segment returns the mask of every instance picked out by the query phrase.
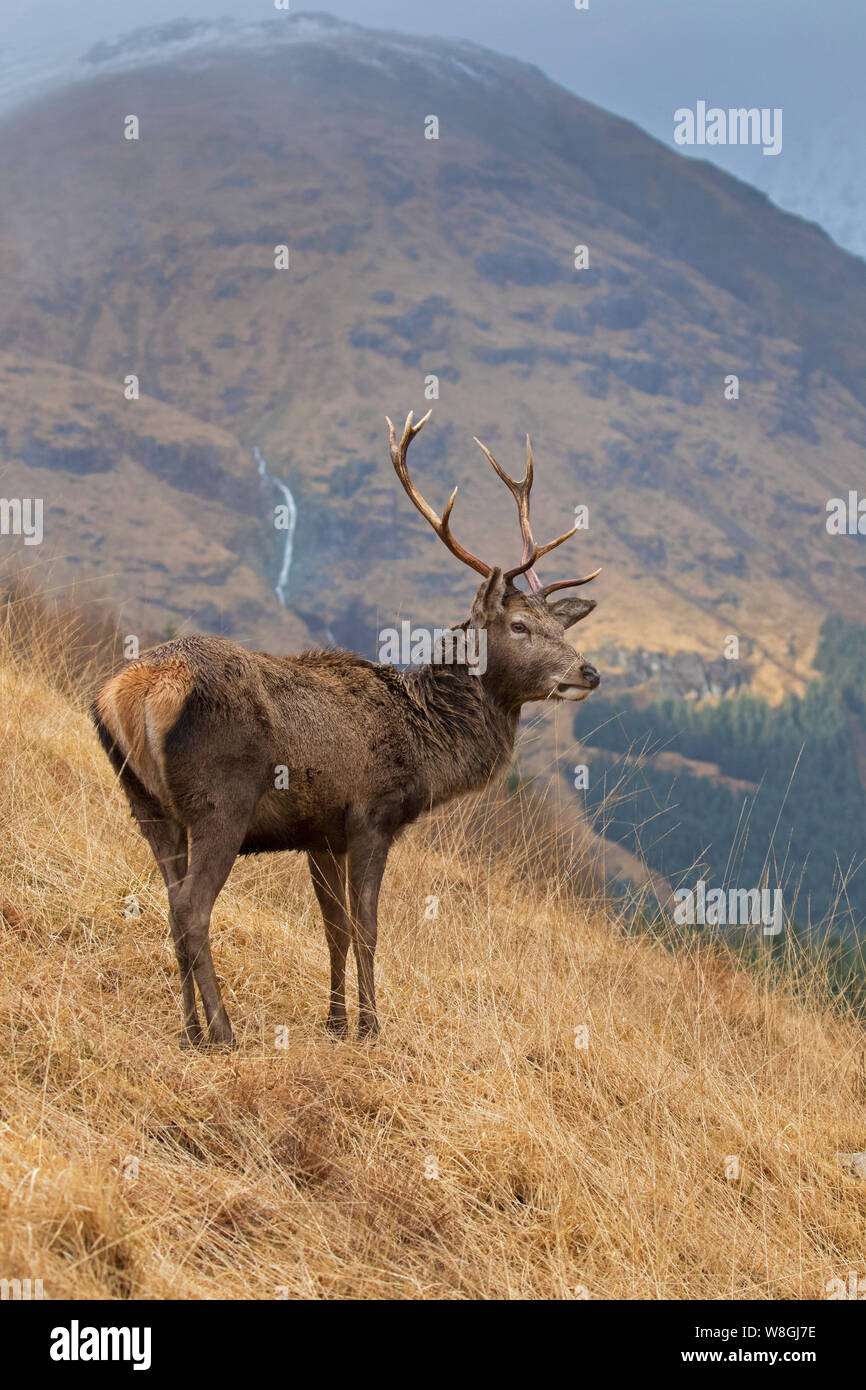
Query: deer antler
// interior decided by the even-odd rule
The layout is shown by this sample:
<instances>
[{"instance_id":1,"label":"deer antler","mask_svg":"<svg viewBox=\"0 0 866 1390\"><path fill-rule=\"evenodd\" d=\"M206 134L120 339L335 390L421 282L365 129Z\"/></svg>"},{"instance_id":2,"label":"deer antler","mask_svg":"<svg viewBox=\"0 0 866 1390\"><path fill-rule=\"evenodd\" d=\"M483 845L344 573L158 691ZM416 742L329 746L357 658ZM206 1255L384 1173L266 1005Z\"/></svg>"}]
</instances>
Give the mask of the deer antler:
<instances>
[{"instance_id":1,"label":"deer antler","mask_svg":"<svg viewBox=\"0 0 866 1390\"><path fill-rule=\"evenodd\" d=\"M510 490L517 504L521 533L524 542L523 561L521 566L505 573L504 578L510 582L520 573L525 573L533 592L538 592L541 586L540 581L532 568L538 556L538 549L532 537L529 514L529 497L533 480L533 464L529 436L527 436L527 462L525 476L519 483L507 475L484 444L477 437L473 437L488 459L499 477Z\"/></svg>"},{"instance_id":2,"label":"deer antler","mask_svg":"<svg viewBox=\"0 0 866 1390\"><path fill-rule=\"evenodd\" d=\"M500 478L510 490L516 501L524 545L523 564L507 572L503 577L509 582L521 573L525 573L531 589L536 596L542 599L557 589L584 584L596 577L600 570L581 579L570 581L563 581L544 587L533 567L537 559L553 550L574 534L578 528L574 527L556 539L539 547L533 539L530 521L530 493L533 481L533 462L530 436L526 435L527 460L524 478L519 482L506 474L487 447L476 436L474 439Z\"/></svg>"},{"instance_id":3,"label":"deer antler","mask_svg":"<svg viewBox=\"0 0 866 1390\"><path fill-rule=\"evenodd\" d=\"M576 587L587 583L594 579L601 571L602 566L598 568L588 575L581 578L569 581L561 581L545 586L540 590L539 597L545 598L554 591L569 587Z\"/></svg>"},{"instance_id":4,"label":"deer antler","mask_svg":"<svg viewBox=\"0 0 866 1390\"><path fill-rule=\"evenodd\" d=\"M530 493L533 481L533 462L530 438L526 435L527 463L524 477L519 482L507 475L484 444L474 438L502 481L506 484L516 501L524 547L522 564L504 573L505 582L511 582L519 575L525 573L532 592L541 599L559 589L578 586L589 582L600 573L600 569L582 578L543 586L534 568L537 559L555 549L576 532L577 525L554 540L541 546L535 544L530 525ZM493 567L472 554L456 541L450 530L450 518L458 489L454 488L440 517L421 495L411 479L406 462L408 447L433 413L431 409L417 424L413 423L414 413L410 410L399 443L393 422L386 415L392 463L405 491L417 509L425 518L452 554L485 578L493 572Z\"/></svg>"},{"instance_id":5,"label":"deer antler","mask_svg":"<svg viewBox=\"0 0 866 1390\"><path fill-rule=\"evenodd\" d=\"M399 445L397 441L395 426L387 416L391 459L396 472L408 496L452 554L484 577L489 577L493 568L472 554L458 543L451 533L449 523L458 488L455 487L440 517L426 501L412 482L406 463L406 456L409 445L433 413L431 409L417 424L413 424L413 412L409 411Z\"/></svg>"}]
</instances>

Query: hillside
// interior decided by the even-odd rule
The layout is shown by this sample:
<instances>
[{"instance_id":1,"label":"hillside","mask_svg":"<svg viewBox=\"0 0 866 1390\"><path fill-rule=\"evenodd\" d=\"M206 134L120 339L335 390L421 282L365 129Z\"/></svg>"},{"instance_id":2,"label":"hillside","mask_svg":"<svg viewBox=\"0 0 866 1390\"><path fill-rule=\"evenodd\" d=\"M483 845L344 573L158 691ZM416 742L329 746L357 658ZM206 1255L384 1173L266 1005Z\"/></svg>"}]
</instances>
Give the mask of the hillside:
<instances>
[{"instance_id":1,"label":"hillside","mask_svg":"<svg viewBox=\"0 0 866 1390\"><path fill-rule=\"evenodd\" d=\"M81 592L110 598L113 611L119 607L142 642L165 626L185 623L277 645L304 645L309 638L304 622L278 605L262 574L261 510L272 498L256 477L256 467L232 434L151 398L137 402L134 412L106 379L54 362L0 353L0 393L4 404L2 495L44 497L46 535L40 548L20 546L19 559L39 566L42 579L76 584ZM4 555L14 542L4 537Z\"/></svg>"},{"instance_id":2,"label":"hillside","mask_svg":"<svg viewBox=\"0 0 866 1390\"><path fill-rule=\"evenodd\" d=\"M828 1281L860 1267L866 1186L840 1167L835 1154L864 1148L863 1027L826 1009L815 977L788 994L699 942L676 953L623 930L612 908L596 897L577 898L545 863L545 842L532 837L506 855L469 850L460 806L435 834L418 830L399 844L384 885L379 956L384 1033L378 1045L335 1044L322 1031L326 951L301 861L283 855L237 865L215 912L214 949L241 1045L233 1056L180 1052L172 954L161 884L83 712L86 679L67 674L68 622L59 646L0 648L0 727L6 756L0 798L5 847L0 872L0 1261L6 1278L41 1276L49 1298L716 1298L823 1298ZM438 896L438 917L424 920L430 895ZM735 1155L740 1177L724 1176ZM574 1044L586 1024L588 1047Z\"/></svg>"},{"instance_id":3,"label":"hillside","mask_svg":"<svg viewBox=\"0 0 866 1390\"><path fill-rule=\"evenodd\" d=\"M514 471L527 428L535 444L537 532L559 533L582 502L591 516L564 565L604 565L589 645L602 666L606 650L697 654L704 663L719 659L725 634L737 632L756 690L772 698L804 684L822 617L862 609L866 571L859 539L826 535L825 500L864 485L866 268L822 233L706 163L679 157L635 127L559 89L535 69L462 42L410 39L314 16L285 16L261 26L167 26L91 52L90 79L7 116L0 125L1 344L8 372L57 363L58 390L35 450L20 446L47 397L38 379L4 411L0 472L4 492L46 497L47 543L71 574L99 574L105 553L119 570L116 598L157 625L222 626L248 640L289 648L300 631L374 650L377 629L396 615L450 621L464 612L472 586L399 493L387 460L382 416L423 406L425 377L438 376L440 397L414 462L422 486L439 505L459 481L455 529L477 553L515 563L513 506L470 441L477 433ZM298 502L298 529L287 594L294 624L285 625L273 589L279 564L269 495L262 493L252 455L257 446ZM212 497L211 474L187 465L192 437L232 476L231 503ZM156 469L144 457L157 411L166 440ZM86 432L79 445L103 461L89 470L63 430L77 421ZM121 383L130 371L140 375L142 401L124 402ZM122 138L126 114L139 115L140 140ZM724 400L726 374L740 376L740 400ZM290 270L272 268L278 244L290 247ZM574 270L575 245L589 247L589 268ZM439 140L424 139L429 114L439 116ZM138 503L145 480L151 516Z\"/></svg>"}]
</instances>

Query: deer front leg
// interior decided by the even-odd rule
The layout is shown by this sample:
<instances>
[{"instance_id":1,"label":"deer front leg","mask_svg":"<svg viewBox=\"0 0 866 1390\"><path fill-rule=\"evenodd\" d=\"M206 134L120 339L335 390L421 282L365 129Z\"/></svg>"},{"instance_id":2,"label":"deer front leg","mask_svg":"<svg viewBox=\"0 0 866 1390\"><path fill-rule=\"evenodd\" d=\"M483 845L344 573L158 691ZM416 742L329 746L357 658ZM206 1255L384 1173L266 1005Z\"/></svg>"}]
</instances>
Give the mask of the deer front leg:
<instances>
[{"instance_id":1,"label":"deer front leg","mask_svg":"<svg viewBox=\"0 0 866 1390\"><path fill-rule=\"evenodd\" d=\"M379 1030L375 1001L374 960L377 937L377 911L379 891L391 841L377 832L370 831L361 834L350 842L348 857L349 900L353 932L353 945L357 969L359 1000L359 1037L375 1036Z\"/></svg>"},{"instance_id":2,"label":"deer front leg","mask_svg":"<svg viewBox=\"0 0 866 1390\"><path fill-rule=\"evenodd\" d=\"M347 1036L347 1022L345 992L346 961L352 930L347 904L346 856L328 852L318 853L309 852L308 859L312 881L323 918L330 959L330 995L326 1027L335 1036L343 1038Z\"/></svg>"}]
</instances>

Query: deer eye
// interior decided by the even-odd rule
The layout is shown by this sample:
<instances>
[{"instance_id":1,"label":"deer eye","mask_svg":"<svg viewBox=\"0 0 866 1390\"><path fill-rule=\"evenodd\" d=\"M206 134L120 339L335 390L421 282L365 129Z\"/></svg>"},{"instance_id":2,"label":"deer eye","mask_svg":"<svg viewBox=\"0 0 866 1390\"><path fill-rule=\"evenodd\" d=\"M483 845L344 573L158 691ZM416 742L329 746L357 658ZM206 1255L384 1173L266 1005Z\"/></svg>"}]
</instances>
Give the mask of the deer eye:
<instances>
[{"instance_id":1,"label":"deer eye","mask_svg":"<svg viewBox=\"0 0 866 1390\"><path fill-rule=\"evenodd\" d=\"M514 621L511 625L512 632L517 633L524 633L528 631L526 624L520 621Z\"/></svg>"}]
</instances>

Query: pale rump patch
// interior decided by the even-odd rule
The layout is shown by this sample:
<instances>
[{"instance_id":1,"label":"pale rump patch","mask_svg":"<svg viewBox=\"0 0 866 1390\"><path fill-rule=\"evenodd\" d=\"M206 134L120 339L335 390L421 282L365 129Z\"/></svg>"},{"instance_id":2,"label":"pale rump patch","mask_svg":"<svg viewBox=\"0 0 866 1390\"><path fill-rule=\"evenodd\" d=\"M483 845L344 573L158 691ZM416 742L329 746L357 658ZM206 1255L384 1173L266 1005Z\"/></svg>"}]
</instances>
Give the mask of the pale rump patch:
<instances>
[{"instance_id":1,"label":"pale rump patch","mask_svg":"<svg viewBox=\"0 0 866 1390\"><path fill-rule=\"evenodd\" d=\"M192 670L184 659L177 657L154 666L136 663L106 683L96 700L99 716L134 773L149 792L163 802L169 799L164 773L163 748L165 737L178 718L184 703L193 686Z\"/></svg>"}]
</instances>

